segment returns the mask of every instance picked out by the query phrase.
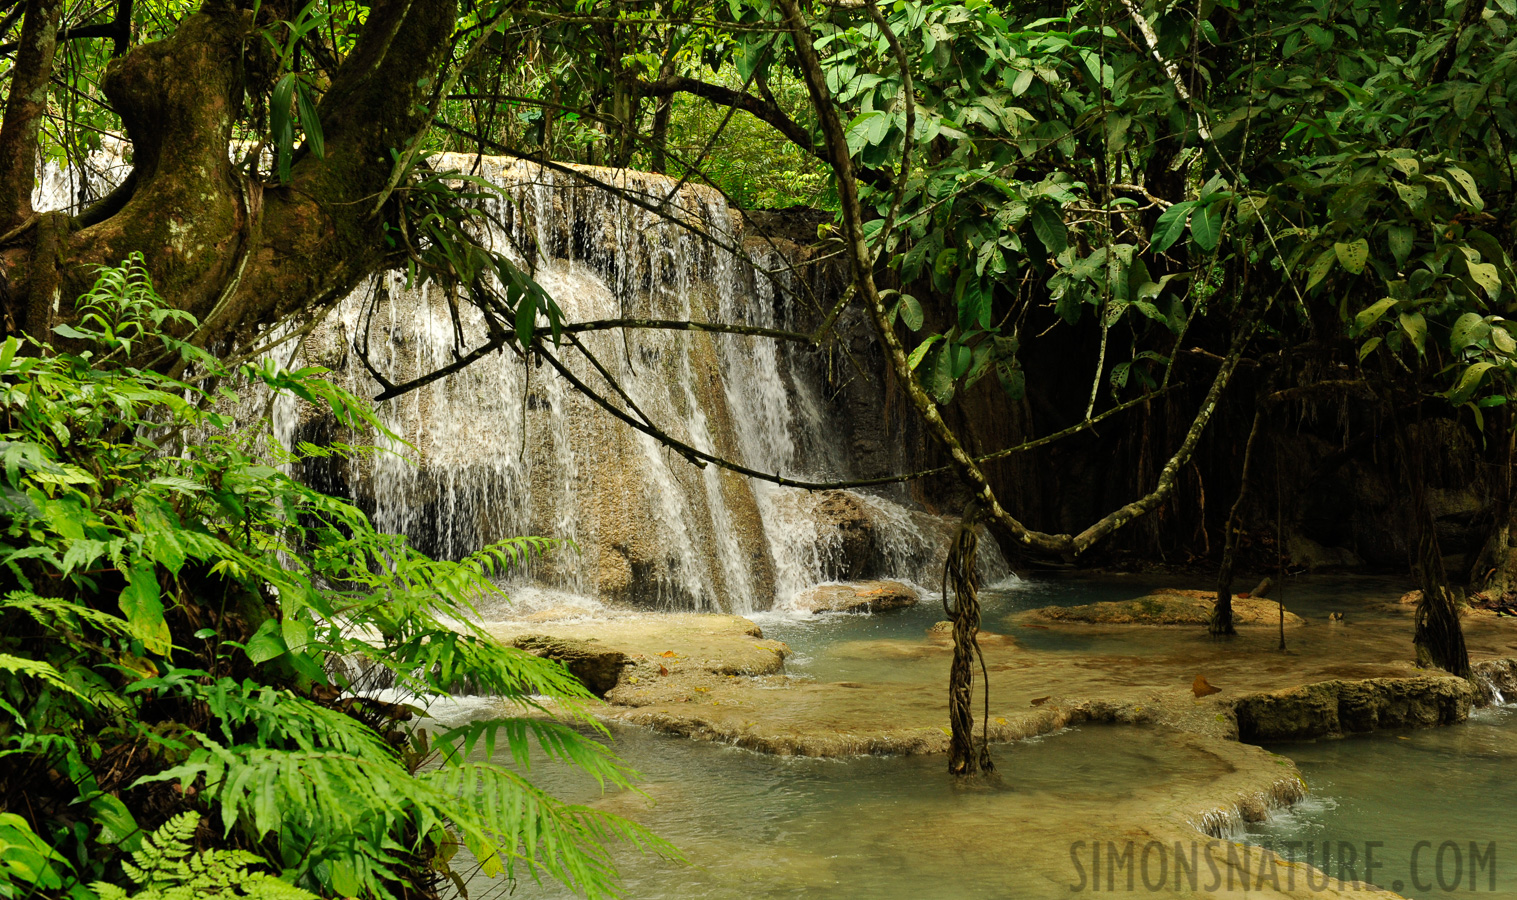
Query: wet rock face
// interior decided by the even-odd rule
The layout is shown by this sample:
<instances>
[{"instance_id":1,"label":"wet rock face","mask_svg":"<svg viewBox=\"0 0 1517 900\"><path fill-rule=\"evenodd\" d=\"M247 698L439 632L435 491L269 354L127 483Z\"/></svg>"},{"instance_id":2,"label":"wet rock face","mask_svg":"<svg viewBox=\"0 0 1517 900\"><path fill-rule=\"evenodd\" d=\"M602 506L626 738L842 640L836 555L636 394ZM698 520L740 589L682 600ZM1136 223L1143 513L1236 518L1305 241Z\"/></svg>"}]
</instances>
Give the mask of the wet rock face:
<instances>
[{"instance_id":1,"label":"wet rock face","mask_svg":"<svg viewBox=\"0 0 1517 900\"><path fill-rule=\"evenodd\" d=\"M1395 469L1376 456L1374 442L1358 442L1352 446L1306 434L1281 442L1287 484L1300 485L1294 499L1286 498L1286 510L1296 509L1295 522L1287 521L1287 553L1292 563L1316 571L1347 570L1368 566L1404 567L1407 553L1406 539L1410 497ZM1478 552L1487 536L1485 527L1493 496L1485 469L1475 463L1482 455L1474 435L1451 420L1434 419L1408 426L1408 438L1428 460L1428 500L1442 551L1448 556ZM1263 505L1256 512L1261 526L1275 514Z\"/></svg>"},{"instance_id":2,"label":"wet rock face","mask_svg":"<svg viewBox=\"0 0 1517 900\"><path fill-rule=\"evenodd\" d=\"M856 583L820 585L802 592L793 601L794 608L814 613L827 612L873 613L915 606L919 599L916 591L905 583L890 581L868 581Z\"/></svg>"},{"instance_id":3,"label":"wet rock face","mask_svg":"<svg viewBox=\"0 0 1517 900\"><path fill-rule=\"evenodd\" d=\"M629 662L627 655L619 650L593 642L540 634L529 634L516 637L510 644L536 656L560 662L595 695L602 697L616 685L623 669Z\"/></svg>"},{"instance_id":4,"label":"wet rock face","mask_svg":"<svg viewBox=\"0 0 1517 900\"><path fill-rule=\"evenodd\" d=\"M829 491L816 508L819 531L824 534L837 550L836 557L839 577L844 580L868 578L880 574L874 561L878 559L876 527L866 507L856 495L842 491Z\"/></svg>"},{"instance_id":5,"label":"wet rock face","mask_svg":"<svg viewBox=\"0 0 1517 900\"><path fill-rule=\"evenodd\" d=\"M1476 695L1476 705L1483 706L1517 699L1517 659L1496 659L1476 663L1472 665Z\"/></svg>"},{"instance_id":6,"label":"wet rock face","mask_svg":"<svg viewBox=\"0 0 1517 900\"><path fill-rule=\"evenodd\" d=\"M1305 739L1394 728L1417 728L1453 724L1467 719L1474 699L1473 687L1461 678L1424 676L1412 678L1383 678L1358 681L1326 681L1277 692L1254 694L1239 698L1235 705L1240 740L1256 743Z\"/></svg>"}]
</instances>

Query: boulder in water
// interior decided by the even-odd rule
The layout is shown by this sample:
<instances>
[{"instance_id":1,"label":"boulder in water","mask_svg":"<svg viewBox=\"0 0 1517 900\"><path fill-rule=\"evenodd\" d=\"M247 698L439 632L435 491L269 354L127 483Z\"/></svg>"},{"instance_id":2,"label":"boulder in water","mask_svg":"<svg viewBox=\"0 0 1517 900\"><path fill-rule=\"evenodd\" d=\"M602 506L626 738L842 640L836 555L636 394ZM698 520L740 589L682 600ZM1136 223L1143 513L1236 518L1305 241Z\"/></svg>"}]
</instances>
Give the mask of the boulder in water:
<instances>
[{"instance_id":1,"label":"boulder in water","mask_svg":"<svg viewBox=\"0 0 1517 900\"><path fill-rule=\"evenodd\" d=\"M537 656L560 662L595 695L603 696L616 685L623 669L629 662L627 655L621 651L600 645L596 642L539 634L524 634L511 641L511 645Z\"/></svg>"},{"instance_id":2,"label":"boulder in water","mask_svg":"<svg viewBox=\"0 0 1517 900\"><path fill-rule=\"evenodd\" d=\"M1029 611L1029 617L1047 621L1072 624L1207 626L1217 597L1214 591L1170 589L1161 589L1134 600L1098 603L1071 607L1046 607ZM1280 618L1279 605L1273 601L1249 598L1235 597L1232 602L1235 626L1278 625ZM1304 620L1287 610L1284 616L1286 627L1304 625Z\"/></svg>"},{"instance_id":3,"label":"boulder in water","mask_svg":"<svg viewBox=\"0 0 1517 900\"><path fill-rule=\"evenodd\" d=\"M1275 692L1253 694L1239 698L1235 705L1240 740L1251 743L1307 739L1391 728L1430 727L1457 723L1468 717L1474 697L1470 682L1450 676L1422 676L1407 678L1378 678L1355 681L1326 681Z\"/></svg>"},{"instance_id":4,"label":"boulder in water","mask_svg":"<svg viewBox=\"0 0 1517 900\"><path fill-rule=\"evenodd\" d=\"M794 608L814 613L829 612L872 613L915 606L918 601L917 592L908 585L893 581L867 581L850 583L820 585L801 592L794 601Z\"/></svg>"}]
</instances>

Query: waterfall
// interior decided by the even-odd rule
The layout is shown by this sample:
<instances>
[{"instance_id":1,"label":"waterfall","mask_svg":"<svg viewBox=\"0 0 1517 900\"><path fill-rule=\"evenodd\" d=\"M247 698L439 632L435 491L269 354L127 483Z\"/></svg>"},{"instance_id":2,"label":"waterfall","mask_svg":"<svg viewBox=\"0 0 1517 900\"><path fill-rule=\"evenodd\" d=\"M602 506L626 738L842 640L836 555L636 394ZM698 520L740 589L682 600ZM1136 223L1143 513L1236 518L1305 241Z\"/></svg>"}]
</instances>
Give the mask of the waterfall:
<instances>
[{"instance_id":1,"label":"waterfall","mask_svg":"<svg viewBox=\"0 0 1517 900\"><path fill-rule=\"evenodd\" d=\"M618 422L551 369L506 349L378 407L394 452L296 473L323 489L355 499L384 530L403 533L428 554L454 559L508 536L534 534L573 542L507 580L513 599L529 608L612 601L646 607L743 613L782 607L801 590L825 581L885 577L933 585L955 523L908 502L904 492L804 491L749 478L711 464L700 468L656 440ZM788 245L749 233L717 192L652 174L577 167L570 173L498 158L443 155L434 164L484 176L505 194L485 207L493 222L483 235L488 244L531 272L571 322L630 317L708 321L808 332L834 298L808 298ZM727 334L629 328L580 334L583 346L657 427L691 447L763 471L816 482L857 476L846 438L851 426L832 397L821 352L803 344ZM408 285L404 273L386 272L361 285L299 344L285 347L282 364L326 366L335 379L363 397L380 393L358 354L395 384L444 366L486 339L482 313L433 285ZM375 435L342 435L332 419L306 405L281 399L270 411L280 441L375 443ZM556 353L580 380L616 403L615 390L583 353L564 345ZM1008 575L1007 566L987 540L983 554L987 584ZM43 205L65 205L68 175L45 183ZM250 397L239 418L261 417L268 401ZM587 177L615 185L616 193L587 184Z\"/></svg>"}]
</instances>

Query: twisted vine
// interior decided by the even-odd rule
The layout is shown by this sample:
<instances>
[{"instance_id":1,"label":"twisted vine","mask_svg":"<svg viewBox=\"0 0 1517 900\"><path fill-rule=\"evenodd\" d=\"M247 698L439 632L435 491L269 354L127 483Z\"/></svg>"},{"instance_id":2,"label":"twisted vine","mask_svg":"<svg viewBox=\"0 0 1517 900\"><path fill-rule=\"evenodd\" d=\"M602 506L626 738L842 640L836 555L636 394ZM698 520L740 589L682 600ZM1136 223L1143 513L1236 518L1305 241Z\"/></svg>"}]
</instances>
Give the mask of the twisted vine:
<instances>
[{"instance_id":1,"label":"twisted vine","mask_svg":"<svg viewBox=\"0 0 1517 900\"><path fill-rule=\"evenodd\" d=\"M977 527L981 512L978 504L972 500L966 507L945 562L942 597L945 612L953 624L954 652L949 681L950 745L949 774L962 776L994 772L994 765L988 753L988 674L977 638L981 615L978 595L979 579L975 563L978 545ZM973 736L974 719L972 709L973 677L972 662L977 659L982 673L984 710L981 739L977 748ZM949 601L950 585L955 596L951 606Z\"/></svg>"}]
</instances>

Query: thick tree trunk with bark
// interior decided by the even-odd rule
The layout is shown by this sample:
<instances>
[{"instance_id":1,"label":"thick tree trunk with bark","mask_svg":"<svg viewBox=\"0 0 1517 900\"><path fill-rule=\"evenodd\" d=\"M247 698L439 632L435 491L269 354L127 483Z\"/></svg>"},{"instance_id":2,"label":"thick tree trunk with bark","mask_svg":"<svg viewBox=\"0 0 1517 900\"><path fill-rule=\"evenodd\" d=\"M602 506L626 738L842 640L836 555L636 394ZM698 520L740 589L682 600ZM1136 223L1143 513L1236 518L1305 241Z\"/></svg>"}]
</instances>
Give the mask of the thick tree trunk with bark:
<instances>
[{"instance_id":1,"label":"thick tree trunk with bark","mask_svg":"<svg viewBox=\"0 0 1517 900\"><path fill-rule=\"evenodd\" d=\"M20 43L5 104L4 121L0 128L0 234L7 234L32 217L31 195L35 184L38 136L45 106L57 43L62 0L26 0Z\"/></svg>"},{"instance_id":2,"label":"thick tree trunk with bark","mask_svg":"<svg viewBox=\"0 0 1517 900\"><path fill-rule=\"evenodd\" d=\"M455 0L380 0L372 5L357 44L334 76L318 108L326 136L325 156L298 151L287 184L268 183L235 165L230 155L234 122L248 92L267 85L267 42L259 32L250 9L214 0L189 17L166 39L134 48L108 66L103 88L121 118L132 146L133 173L118 190L81 216L31 215L29 199L38 137L22 87L51 77L51 54L23 50L12 79L0 149L0 219L21 224L0 239L0 272L5 278L6 329L45 338L56 324L72 318L72 300L89 287L96 269L139 252L168 304L191 313L201 322L192 339L201 346L247 339L259 328L290 314L315 312L340 298L393 254L383 241L381 226L394 204L375 215L376 202L390 181L395 151L403 152L428 124L431 86L448 48L456 11ZM30 0L40 12L55 0Z\"/></svg>"}]
</instances>

